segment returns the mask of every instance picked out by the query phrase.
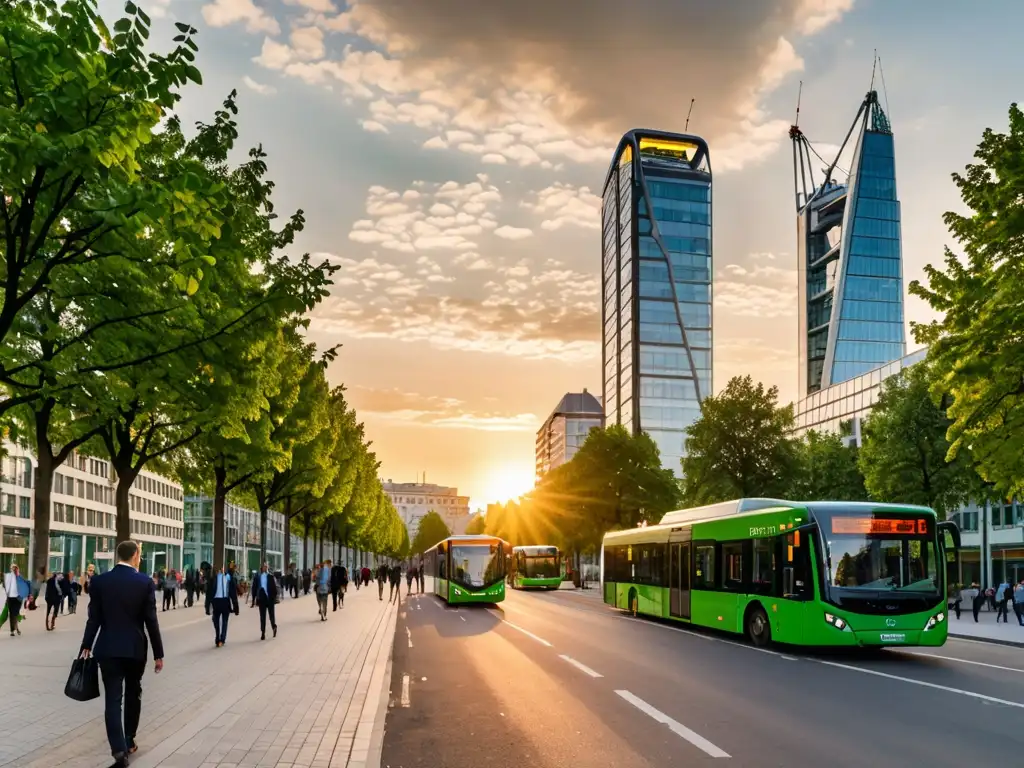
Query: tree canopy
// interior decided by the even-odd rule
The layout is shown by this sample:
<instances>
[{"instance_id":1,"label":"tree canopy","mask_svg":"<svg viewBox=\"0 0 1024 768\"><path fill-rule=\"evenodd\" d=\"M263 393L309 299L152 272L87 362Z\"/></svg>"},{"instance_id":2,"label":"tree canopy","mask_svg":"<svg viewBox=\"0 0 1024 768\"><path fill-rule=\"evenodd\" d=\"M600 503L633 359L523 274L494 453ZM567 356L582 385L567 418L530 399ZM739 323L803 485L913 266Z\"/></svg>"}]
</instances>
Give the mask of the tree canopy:
<instances>
[{"instance_id":1,"label":"tree canopy","mask_svg":"<svg viewBox=\"0 0 1024 768\"><path fill-rule=\"evenodd\" d=\"M925 282L912 281L909 292L924 299L941 317L929 323L911 323L916 341L929 345L929 359L933 365L932 393L935 398L949 397L949 460L954 460L968 447L982 477L993 484L1007 498L1024 493L1024 310L1020 304L1024 291L1024 262L1019 245L1024 234L1024 167L1019 160L1024 154L1024 112L1014 103L1009 109L1009 130L1005 134L987 128L974 155L978 161L952 177L970 213L947 212L943 218L952 236L963 250L962 256L946 247L943 267L925 266Z\"/></svg>"},{"instance_id":2,"label":"tree canopy","mask_svg":"<svg viewBox=\"0 0 1024 768\"><path fill-rule=\"evenodd\" d=\"M951 461L947 461L950 445L946 437L952 421L946 416L945 402L935 404L930 394L930 369L926 363L918 363L883 382L881 396L863 425L864 439L859 458L867 489L873 499L885 502L901 502L933 507L942 515L973 498L979 499L986 493L973 467L969 451L963 450Z\"/></svg>"},{"instance_id":3,"label":"tree canopy","mask_svg":"<svg viewBox=\"0 0 1024 768\"><path fill-rule=\"evenodd\" d=\"M777 387L766 388L760 383L755 384L750 376L732 378L723 391L702 401L700 416L688 430L685 456L682 461L683 476L683 499L685 506L698 506L731 499L760 496L777 497L785 494L795 472L798 458L795 442L789 435L794 425L792 406L779 407Z\"/></svg>"},{"instance_id":4,"label":"tree canopy","mask_svg":"<svg viewBox=\"0 0 1024 768\"><path fill-rule=\"evenodd\" d=\"M859 450L856 446L846 445L842 436L835 434L824 434L812 430L796 446L796 466L784 497L797 500L825 499L843 501L862 501L868 498L864 478L858 462Z\"/></svg>"},{"instance_id":5,"label":"tree canopy","mask_svg":"<svg viewBox=\"0 0 1024 768\"><path fill-rule=\"evenodd\" d=\"M451 535L451 532L441 516L436 512L431 510L420 519L417 532L410 545L410 550L412 554L420 555Z\"/></svg>"}]
</instances>

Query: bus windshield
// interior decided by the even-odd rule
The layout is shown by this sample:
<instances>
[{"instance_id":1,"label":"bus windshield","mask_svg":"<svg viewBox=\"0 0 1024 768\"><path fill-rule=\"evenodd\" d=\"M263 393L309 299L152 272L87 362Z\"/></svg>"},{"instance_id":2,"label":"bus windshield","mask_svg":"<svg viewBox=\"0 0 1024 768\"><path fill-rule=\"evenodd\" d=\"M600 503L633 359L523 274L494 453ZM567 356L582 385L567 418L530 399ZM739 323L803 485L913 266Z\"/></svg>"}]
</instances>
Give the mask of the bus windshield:
<instances>
[{"instance_id":1,"label":"bus windshield","mask_svg":"<svg viewBox=\"0 0 1024 768\"><path fill-rule=\"evenodd\" d=\"M934 518L920 516L872 515L818 515L826 550L827 568L826 577L829 588L839 588L847 594L862 592L899 592L936 594L939 590L939 556L934 528Z\"/></svg>"},{"instance_id":2,"label":"bus windshield","mask_svg":"<svg viewBox=\"0 0 1024 768\"><path fill-rule=\"evenodd\" d=\"M478 589L502 580L504 567L504 556L498 544L483 545L453 545L451 550L452 580L469 588Z\"/></svg>"},{"instance_id":3,"label":"bus windshield","mask_svg":"<svg viewBox=\"0 0 1024 768\"><path fill-rule=\"evenodd\" d=\"M559 576L558 558L554 556L525 556L525 561L523 571L523 576L527 578L554 578Z\"/></svg>"}]
</instances>

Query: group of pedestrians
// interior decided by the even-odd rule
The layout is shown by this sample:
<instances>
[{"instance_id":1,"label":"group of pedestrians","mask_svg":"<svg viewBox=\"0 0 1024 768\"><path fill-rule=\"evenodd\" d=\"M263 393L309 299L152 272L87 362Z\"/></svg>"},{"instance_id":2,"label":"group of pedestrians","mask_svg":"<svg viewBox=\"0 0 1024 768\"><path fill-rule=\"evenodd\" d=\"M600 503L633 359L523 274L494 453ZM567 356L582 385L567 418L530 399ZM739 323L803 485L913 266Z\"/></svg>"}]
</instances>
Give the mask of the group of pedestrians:
<instances>
[{"instance_id":1,"label":"group of pedestrians","mask_svg":"<svg viewBox=\"0 0 1024 768\"><path fill-rule=\"evenodd\" d=\"M958 589L954 588L952 596L952 607L958 620L960 618L963 604L969 604L976 624L983 608L987 607L996 612L996 623L1003 622L1008 624L1008 615L1012 610L1020 626L1024 626L1024 578L1018 584L1012 584L1006 581L994 588L983 589L975 582L969 588Z\"/></svg>"}]
</instances>

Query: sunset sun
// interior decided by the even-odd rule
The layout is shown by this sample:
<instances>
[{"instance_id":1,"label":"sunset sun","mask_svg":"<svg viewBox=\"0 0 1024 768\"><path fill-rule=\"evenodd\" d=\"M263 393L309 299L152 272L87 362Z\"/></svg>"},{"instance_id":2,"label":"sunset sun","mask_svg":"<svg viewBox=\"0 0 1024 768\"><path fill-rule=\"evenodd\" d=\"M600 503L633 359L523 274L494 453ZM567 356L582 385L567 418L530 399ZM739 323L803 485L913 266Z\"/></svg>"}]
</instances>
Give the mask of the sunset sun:
<instances>
[{"instance_id":1,"label":"sunset sun","mask_svg":"<svg viewBox=\"0 0 1024 768\"><path fill-rule=\"evenodd\" d=\"M490 470L483 479L482 485L484 492L481 501L485 504L497 502L502 503L518 498L533 488L535 479L535 470L532 463L524 462L506 462Z\"/></svg>"}]
</instances>

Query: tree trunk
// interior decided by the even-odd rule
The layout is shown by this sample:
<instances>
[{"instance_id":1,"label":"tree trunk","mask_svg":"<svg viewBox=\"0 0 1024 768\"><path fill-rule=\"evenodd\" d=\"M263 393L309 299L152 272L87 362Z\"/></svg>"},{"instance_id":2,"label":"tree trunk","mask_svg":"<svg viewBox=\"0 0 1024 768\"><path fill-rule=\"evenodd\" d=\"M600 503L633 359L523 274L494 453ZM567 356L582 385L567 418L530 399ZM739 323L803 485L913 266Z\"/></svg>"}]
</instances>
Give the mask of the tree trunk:
<instances>
[{"instance_id":1,"label":"tree trunk","mask_svg":"<svg viewBox=\"0 0 1024 768\"><path fill-rule=\"evenodd\" d=\"M268 511L264 504L260 504L260 563L262 568L262 562L266 561L266 544L268 517Z\"/></svg>"},{"instance_id":2,"label":"tree trunk","mask_svg":"<svg viewBox=\"0 0 1024 768\"><path fill-rule=\"evenodd\" d=\"M215 466L215 491L213 507L213 552L212 565L215 572L219 572L223 568L225 556L226 534L226 471L222 461Z\"/></svg>"},{"instance_id":3,"label":"tree trunk","mask_svg":"<svg viewBox=\"0 0 1024 768\"><path fill-rule=\"evenodd\" d=\"M36 467L34 478L34 531L32 572L26 564L25 578L31 579L42 564L49 574L50 505L54 467L48 443L37 450Z\"/></svg>"},{"instance_id":4,"label":"tree trunk","mask_svg":"<svg viewBox=\"0 0 1024 768\"><path fill-rule=\"evenodd\" d=\"M308 543L309 536L310 518L308 514L306 514L303 519L304 523L303 548L303 569L308 567L307 561Z\"/></svg>"},{"instance_id":5,"label":"tree trunk","mask_svg":"<svg viewBox=\"0 0 1024 768\"><path fill-rule=\"evenodd\" d=\"M128 468L123 474L120 469L116 468L117 476L117 483L115 496L116 510L116 537L118 543L132 539L130 511L130 491L134 478L134 473Z\"/></svg>"},{"instance_id":6,"label":"tree trunk","mask_svg":"<svg viewBox=\"0 0 1024 768\"><path fill-rule=\"evenodd\" d=\"M324 561L324 533L322 528L318 532L319 543L319 547L318 551L319 553L318 562L323 563Z\"/></svg>"}]
</instances>

